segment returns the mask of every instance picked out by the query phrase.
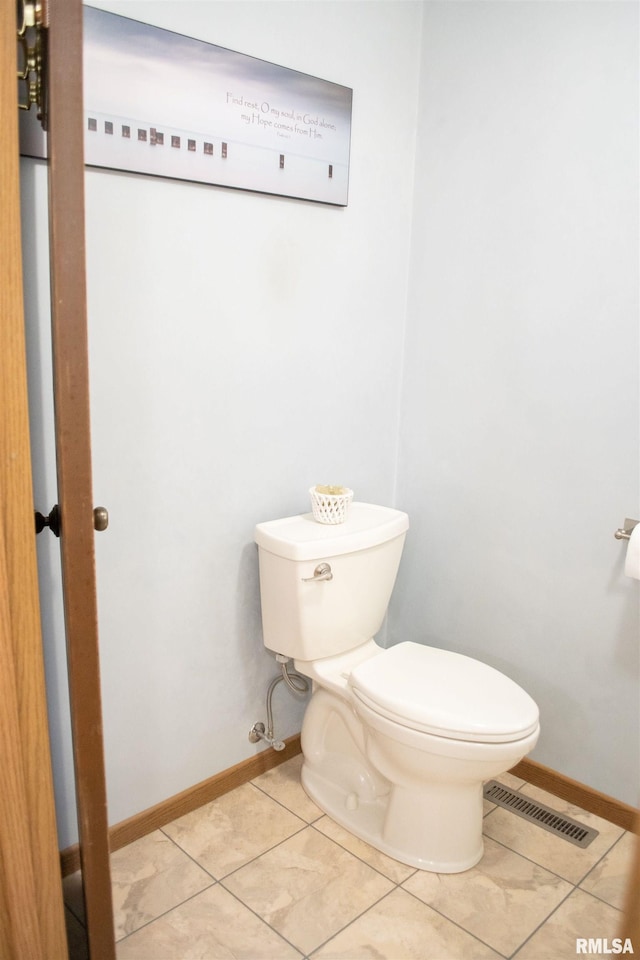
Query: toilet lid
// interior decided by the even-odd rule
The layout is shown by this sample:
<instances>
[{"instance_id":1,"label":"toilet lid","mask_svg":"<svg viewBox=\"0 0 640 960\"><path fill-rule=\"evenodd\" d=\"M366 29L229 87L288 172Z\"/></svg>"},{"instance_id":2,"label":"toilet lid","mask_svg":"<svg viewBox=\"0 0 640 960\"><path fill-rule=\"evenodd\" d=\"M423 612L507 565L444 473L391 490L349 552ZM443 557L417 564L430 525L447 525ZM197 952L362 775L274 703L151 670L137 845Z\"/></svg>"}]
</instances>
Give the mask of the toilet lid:
<instances>
[{"instance_id":1,"label":"toilet lid","mask_svg":"<svg viewBox=\"0 0 640 960\"><path fill-rule=\"evenodd\" d=\"M464 655L411 642L403 642L360 664L350 674L349 683L354 694L374 711L406 727L447 738L483 742L507 742L523 738L537 730L539 715L537 706L530 696L513 681L492 667Z\"/></svg>"}]
</instances>

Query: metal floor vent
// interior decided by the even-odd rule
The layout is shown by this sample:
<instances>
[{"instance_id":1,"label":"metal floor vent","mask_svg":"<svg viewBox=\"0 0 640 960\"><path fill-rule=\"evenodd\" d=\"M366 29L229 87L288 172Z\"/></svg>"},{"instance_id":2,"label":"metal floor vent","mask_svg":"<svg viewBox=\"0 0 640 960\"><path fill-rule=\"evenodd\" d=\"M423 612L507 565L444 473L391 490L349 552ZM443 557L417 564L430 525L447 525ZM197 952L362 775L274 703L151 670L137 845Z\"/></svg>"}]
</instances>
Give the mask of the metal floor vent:
<instances>
[{"instance_id":1,"label":"metal floor vent","mask_svg":"<svg viewBox=\"0 0 640 960\"><path fill-rule=\"evenodd\" d=\"M484 787L484 798L489 801L505 808L523 818L533 822L545 829L582 848L586 848L595 838L598 834L597 830L590 828L543 805L532 800L518 791L509 789L497 781L493 780L486 783Z\"/></svg>"}]
</instances>

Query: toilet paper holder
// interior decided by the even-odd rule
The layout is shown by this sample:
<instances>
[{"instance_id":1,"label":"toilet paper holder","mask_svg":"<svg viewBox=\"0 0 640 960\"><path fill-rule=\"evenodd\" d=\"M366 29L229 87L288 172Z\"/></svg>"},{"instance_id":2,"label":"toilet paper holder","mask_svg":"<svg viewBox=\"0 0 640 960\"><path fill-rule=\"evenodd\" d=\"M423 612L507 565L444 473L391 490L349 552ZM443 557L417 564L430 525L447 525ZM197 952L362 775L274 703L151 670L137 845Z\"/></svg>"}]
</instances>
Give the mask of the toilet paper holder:
<instances>
[{"instance_id":1,"label":"toilet paper holder","mask_svg":"<svg viewBox=\"0 0 640 960\"><path fill-rule=\"evenodd\" d=\"M624 522L624 527L618 528L614 534L615 539L620 540L629 540L634 529L640 522L638 520L626 518Z\"/></svg>"}]
</instances>

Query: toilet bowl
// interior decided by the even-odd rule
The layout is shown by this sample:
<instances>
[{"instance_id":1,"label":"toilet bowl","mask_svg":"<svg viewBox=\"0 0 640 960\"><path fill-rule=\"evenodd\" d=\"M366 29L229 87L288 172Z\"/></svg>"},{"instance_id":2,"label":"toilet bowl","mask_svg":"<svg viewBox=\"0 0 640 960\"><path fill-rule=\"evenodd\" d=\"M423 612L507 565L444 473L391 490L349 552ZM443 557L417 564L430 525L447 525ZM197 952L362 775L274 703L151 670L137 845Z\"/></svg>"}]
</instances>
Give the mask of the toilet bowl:
<instances>
[{"instance_id":1,"label":"toilet bowl","mask_svg":"<svg viewBox=\"0 0 640 960\"><path fill-rule=\"evenodd\" d=\"M259 551L264 643L270 649L293 660L296 670L313 680L313 693L305 713L301 737L303 757L302 786L320 808L349 831L395 859L424 870L453 874L473 867L482 856L482 783L502 774L532 750L539 736L538 706L522 688L494 668L458 653L406 641L384 649L372 639L383 620L394 583L409 521L404 513L387 508L355 503L342 529L323 530L309 515L261 524L255 530Z\"/></svg>"},{"instance_id":2,"label":"toilet bowl","mask_svg":"<svg viewBox=\"0 0 640 960\"><path fill-rule=\"evenodd\" d=\"M386 650L368 642L345 657L339 656L315 663L294 660L296 669L314 680L314 692L302 725L303 785L314 801L338 823L390 856L417 868L442 873L459 872L473 867L482 857L483 783L507 771L532 750L539 736L538 710L533 700L515 683L495 669L466 656L406 641Z\"/></svg>"}]
</instances>

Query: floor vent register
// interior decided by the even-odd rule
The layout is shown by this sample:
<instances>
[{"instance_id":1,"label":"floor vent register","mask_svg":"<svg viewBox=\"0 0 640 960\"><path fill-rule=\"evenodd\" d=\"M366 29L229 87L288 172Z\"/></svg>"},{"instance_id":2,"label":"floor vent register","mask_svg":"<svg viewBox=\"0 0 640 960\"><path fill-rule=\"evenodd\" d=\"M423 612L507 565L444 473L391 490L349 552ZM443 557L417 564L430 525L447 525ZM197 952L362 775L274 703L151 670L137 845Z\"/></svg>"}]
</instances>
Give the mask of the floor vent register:
<instances>
[{"instance_id":1,"label":"floor vent register","mask_svg":"<svg viewBox=\"0 0 640 960\"><path fill-rule=\"evenodd\" d=\"M508 788L495 780L491 780L484 785L484 798L489 801L506 809L579 847L584 848L588 847L598 834L597 830L586 827L577 821L562 815L547 806L533 801L522 793Z\"/></svg>"}]
</instances>

